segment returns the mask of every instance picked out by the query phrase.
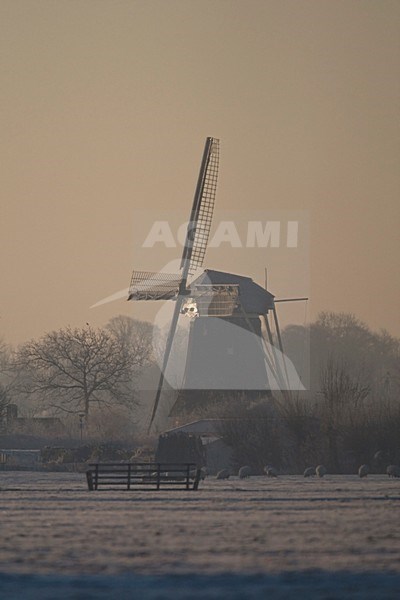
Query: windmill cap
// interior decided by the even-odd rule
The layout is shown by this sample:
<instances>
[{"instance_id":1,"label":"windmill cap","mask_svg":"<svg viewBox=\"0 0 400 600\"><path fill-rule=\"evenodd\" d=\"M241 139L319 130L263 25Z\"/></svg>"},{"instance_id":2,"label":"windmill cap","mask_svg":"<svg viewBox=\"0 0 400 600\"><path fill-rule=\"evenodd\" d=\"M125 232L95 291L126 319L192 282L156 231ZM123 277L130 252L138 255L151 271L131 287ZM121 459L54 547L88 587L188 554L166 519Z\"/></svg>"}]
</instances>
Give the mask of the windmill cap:
<instances>
[{"instance_id":1,"label":"windmill cap","mask_svg":"<svg viewBox=\"0 0 400 600\"><path fill-rule=\"evenodd\" d=\"M192 286L195 285L213 284L218 285L239 285L240 303L246 313L262 315L266 314L270 309L272 310L274 306L274 295L272 294L256 283L249 277L208 269L206 269L200 276L191 283Z\"/></svg>"}]
</instances>

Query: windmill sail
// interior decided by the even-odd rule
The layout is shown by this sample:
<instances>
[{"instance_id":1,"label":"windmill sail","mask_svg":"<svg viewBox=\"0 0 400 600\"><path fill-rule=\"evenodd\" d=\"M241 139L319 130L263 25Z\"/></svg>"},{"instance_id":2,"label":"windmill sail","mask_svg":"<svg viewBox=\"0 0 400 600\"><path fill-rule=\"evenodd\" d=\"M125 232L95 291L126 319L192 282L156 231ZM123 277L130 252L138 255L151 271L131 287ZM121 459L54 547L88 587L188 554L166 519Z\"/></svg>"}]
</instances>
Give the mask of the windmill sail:
<instances>
[{"instance_id":1,"label":"windmill sail","mask_svg":"<svg viewBox=\"0 0 400 600\"><path fill-rule=\"evenodd\" d=\"M165 374L183 302L188 293L187 286L188 276L194 272L202 264L206 250L212 220L216 190L219 160L219 140L209 137L206 141L187 231L181 263L182 274L179 284L179 293L177 297L173 316L167 339L162 368L149 426L150 430L156 414L162 392Z\"/></svg>"},{"instance_id":2,"label":"windmill sail","mask_svg":"<svg viewBox=\"0 0 400 600\"><path fill-rule=\"evenodd\" d=\"M128 300L165 300L174 298L177 294L180 283L180 274L174 274L140 271L134 271L132 275L129 291Z\"/></svg>"},{"instance_id":3,"label":"windmill sail","mask_svg":"<svg viewBox=\"0 0 400 600\"><path fill-rule=\"evenodd\" d=\"M205 146L198 180L189 221L181 266L184 276L185 265L187 269L187 274L193 274L197 268L202 266L207 247L213 214L218 176L219 160L219 140L214 138L207 138Z\"/></svg>"},{"instance_id":4,"label":"windmill sail","mask_svg":"<svg viewBox=\"0 0 400 600\"><path fill-rule=\"evenodd\" d=\"M164 376L168 363L176 330L181 309L184 298L183 296L178 296L174 309L173 317L171 323L166 342L162 367L156 395L151 415L148 431L149 433L157 411L162 391L165 375Z\"/></svg>"}]
</instances>

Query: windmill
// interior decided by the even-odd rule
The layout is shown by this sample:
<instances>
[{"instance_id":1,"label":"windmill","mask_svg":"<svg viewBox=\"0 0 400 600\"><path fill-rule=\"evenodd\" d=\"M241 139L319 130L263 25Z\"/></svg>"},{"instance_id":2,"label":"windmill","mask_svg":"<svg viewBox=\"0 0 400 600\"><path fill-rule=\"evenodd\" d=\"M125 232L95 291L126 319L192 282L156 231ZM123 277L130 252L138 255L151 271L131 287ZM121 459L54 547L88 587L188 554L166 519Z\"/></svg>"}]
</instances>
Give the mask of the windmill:
<instances>
[{"instance_id":1,"label":"windmill","mask_svg":"<svg viewBox=\"0 0 400 600\"><path fill-rule=\"evenodd\" d=\"M180 315L191 316L188 348L185 368L183 388L191 393L192 399L201 390L256 390L271 394L271 389L289 389L289 374L283 350L273 295L254 282L251 278L208 269L192 281L188 282L198 268L202 267L210 233L217 186L220 144L218 139L208 137L206 141L185 239L179 274L133 271L128 300L173 300L175 304L165 348L157 391L151 416L149 430L154 420L163 390L165 375ZM273 316L273 322L277 336L278 348L274 344L272 328L267 317L270 312ZM172 412L179 412L181 395Z\"/></svg>"}]
</instances>

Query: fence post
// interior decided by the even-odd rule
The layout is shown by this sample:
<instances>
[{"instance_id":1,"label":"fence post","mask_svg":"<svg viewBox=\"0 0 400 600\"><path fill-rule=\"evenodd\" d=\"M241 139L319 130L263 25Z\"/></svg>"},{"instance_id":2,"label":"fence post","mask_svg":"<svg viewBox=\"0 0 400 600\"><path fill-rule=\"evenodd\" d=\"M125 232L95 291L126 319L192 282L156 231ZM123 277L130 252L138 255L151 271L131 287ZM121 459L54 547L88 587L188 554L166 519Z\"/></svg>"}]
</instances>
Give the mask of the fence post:
<instances>
[{"instance_id":1,"label":"fence post","mask_svg":"<svg viewBox=\"0 0 400 600\"><path fill-rule=\"evenodd\" d=\"M190 463L187 463L186 474L186 489L189 490L190 486Z\"/></svg>"},{"instance_id":2,"label":"fence post","mask_svg":"<svg viewBox=\"0 0 400 600\"><path fill-rule=\"evenodd\" d=\"M160 463L157 463L157 490L161 489L160 488L160 467L161 467Z\"/></svg>"},{"instance_id":3,"label":"fence post","mask_svg":"<svg viewBox=\"0 0 400 600\"><path fill-rule=\"evenodd\" d=\"M89 491L93 491L93 484L92 473L89 469L86 473L88 488Z\"/></svg>"},{"instance_id":4,"label":"fence post","mask_svg":"<svg viewBox=\"0 0 400 600\"><path fill-rule=\"evenodd\" d=\"M98 488L98 466L99 468L98 462L95 466L95 490L99 489Z\"/></svg>"},{"instance_id":5,"label":"fence post","mask_svg":"<svg viewBox=\"0 0 400 600\"><path fill-rule=\"evenodd\" d=\"M198 490L199 483L201 474L201 468L197 468L196 471L195 477L193 485L193 489L194 491Z\"/></svg>"}]
</instances>

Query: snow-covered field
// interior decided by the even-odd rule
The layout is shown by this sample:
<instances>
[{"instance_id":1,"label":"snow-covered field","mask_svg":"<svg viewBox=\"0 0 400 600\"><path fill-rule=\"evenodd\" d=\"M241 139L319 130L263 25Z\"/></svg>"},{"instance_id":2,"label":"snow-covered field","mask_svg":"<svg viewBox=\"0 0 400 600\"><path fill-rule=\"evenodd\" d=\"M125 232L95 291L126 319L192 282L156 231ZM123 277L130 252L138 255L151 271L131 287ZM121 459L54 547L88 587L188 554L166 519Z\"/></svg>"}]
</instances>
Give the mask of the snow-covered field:
<instances>
[{"instance_id":1,"label":"snow-covered field","mask_svg":"<svg viewBox=\"0 0 400 600\"><path fill-rule=\"evenodd\" d=\"M322 479L305 479L299 476L282 476L277 479L258 477L242 480L217 481L210 478L201 484L199 491L153 492L104 491L88 492L84 475L72 473L0 472L1 537L0 542L0 597L5 599L96 598L261 598L339 598L400 598L400 480L391 480L385 475L371 475L362 481L356 476L329 475Z\"/></svg>"}]
</instances>

